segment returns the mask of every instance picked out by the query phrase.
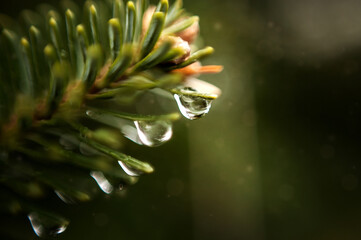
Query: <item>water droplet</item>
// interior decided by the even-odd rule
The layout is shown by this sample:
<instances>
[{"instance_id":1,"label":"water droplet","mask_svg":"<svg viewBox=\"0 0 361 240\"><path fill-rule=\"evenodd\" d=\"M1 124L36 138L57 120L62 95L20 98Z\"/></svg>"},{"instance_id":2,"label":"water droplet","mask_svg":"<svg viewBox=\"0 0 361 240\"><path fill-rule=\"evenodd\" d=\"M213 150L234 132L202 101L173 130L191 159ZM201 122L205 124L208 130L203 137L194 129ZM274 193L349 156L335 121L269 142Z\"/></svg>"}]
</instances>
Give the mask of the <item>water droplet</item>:
<instances>
[{"instance_id":1,"label":"water droplet","mask_svg":"<svg viewBox=\"0 0 361 240\"><path fill-rule=\"evenodd\" d=\"M113 191L113 187L109 181L106 178L102 172L98 171L92 171L90 174L92 178L96 181L100 189L107 194L109 194Z\"/></svg>"},{"instance_id":2,"label":"water droplet","mask_svg":"<svg viewBox=\"0 0 361 240\"><path fill-rule=\"evenodd\" d=\"M173 133L171 121L157 120L155 121L134 121L137 130L138 136L141 142L142 143L147 146L152 147L158 146L166 142L171 139Z\"/></svg>"},{"instance_id":3,"label":"water droplet","mask_svg":"<svg viewBox=\"0 0 361 240\"><path fill-rule=\"evenodd\" d=\"M121 161L118 161L119 165L121 166L125 173L129 175L130 176L138 176L142 174L141 172L137 170L130 167L126 164Z\"/></svg>"},{"instance_id":4,"label":"water droplet","mask_svg":"<svg viewBox=\"0 0 361 240\"><path fill-rule=\"evenodd\" d=\"M86 144L86 143L81 142L79 145L79 149L80 153L86 156L95 156L100 155L100 152Z\"/></svg>"},{"instance_id":5,"label":"water droplet","mask_svg":"<svg viewBox=\"0 0 361 240\"><path fill-rule=\"evenodd\" d=\"M64 202L68 204L75 204L79 202L74 198L66 194L61 191L56 190L54 191L57 196Z\"/></svg>"},{"instance_id":6,"label":"water droplet","mask_svg":"<svg viewBox=\"0 0 361 240\"><path fill-rule=\"evenodd\" d=\"M93 111L89 110L86 111L86 115L87 115L92 118L93 117L96 115Z\"/></svg>"},{"instance_id":7,"label":"water droplet","mask_svg":"<svg viewBox=\"0 0 361 240\"><path fill-rule=\"evenodd\" d=\"M28 216L28 218L30 222L33 229L37 236L42 237L53 237L65 231L69 223L67 220L54 216L53 216L46 214L41 214L37 212L31 212Z\"/></svg>"},{"instance_id":8,"label":"water droplet","mask_svg":"<svg viewBox=\"0 0 361 240\"><path fill-rule=\"evenodd\" d=\"M174 97L178 105L179 109L183 116L191 120L199 119L207 113L209 112L211 105L212 100L211 99L207 99L203 97L197 96L193 96L186 93L194 93L197 91L191 88L187 87L180 90L182 93L178 94L174 94Z\"/></svg>"},{"instance_id":9,"label":"water droplet","mask_svg":"<svg viewBox=\"0 0 361 240\"><path fill-rule=\"evenodd\" d=\"M144 145L143 144L140 140L136 129L134 126L126 125L125 125L121 127L121 131L125 137L134 142L140 145Z\"/></svg>"},{"instance_id":10,"label":"water droplet","mask_svg":"<svg viewBox=\"0 0 361 240\"><path fill-rule=\"evenodd\" d=\"M64 134L60 137L59 141L60 145L61 145L67 150L74 150L79 145L79 141L76 137L69 134Z\"/></svg>"}]
</instances>

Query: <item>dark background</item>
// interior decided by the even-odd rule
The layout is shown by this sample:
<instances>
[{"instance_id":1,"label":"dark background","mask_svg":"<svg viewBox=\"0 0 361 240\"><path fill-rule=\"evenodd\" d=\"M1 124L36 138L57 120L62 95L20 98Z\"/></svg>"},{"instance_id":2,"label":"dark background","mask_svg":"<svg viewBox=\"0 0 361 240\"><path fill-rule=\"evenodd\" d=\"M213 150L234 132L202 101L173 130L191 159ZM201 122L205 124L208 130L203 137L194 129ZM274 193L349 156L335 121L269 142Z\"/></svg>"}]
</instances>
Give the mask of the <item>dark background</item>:
<instances>
[{"instance_id":1,"label":"dark background","mask_svg":"<svg viewBox=\"0 0 361 240\"><path fill-rule=\"evenodd\" d=\"M213 46L216 50L215 54L204 62L224 65L225 69L222 74L201 77L222 88L224 94L213 105L211 112L203 119L191 122L184 119L177 123L172 141L159 148L145 149L130 144L129 148L138 158L150 160L157 170L150 176L142 177L136 185L128 189L122 198L99 199L90 203L64 208L65 213L72 221L67 231L60 235L59 239L258 239L276 240L297 239L353 240L361 239L360 149L361 139L360 120L361 116L360 101L361 75L360 67L361 53L361 2L354 0L335 1L307 0L303 1L289 0L240 1L224 0L184 0L185 9L201 17L201 34L205 45ZM4 232L19 228L16 236L20 239L35 238L27 219L6 219L0 228ZM24 8L32 8L41 1L0 1L0 12L15 16Z\"/></svg>"}]
</instances>

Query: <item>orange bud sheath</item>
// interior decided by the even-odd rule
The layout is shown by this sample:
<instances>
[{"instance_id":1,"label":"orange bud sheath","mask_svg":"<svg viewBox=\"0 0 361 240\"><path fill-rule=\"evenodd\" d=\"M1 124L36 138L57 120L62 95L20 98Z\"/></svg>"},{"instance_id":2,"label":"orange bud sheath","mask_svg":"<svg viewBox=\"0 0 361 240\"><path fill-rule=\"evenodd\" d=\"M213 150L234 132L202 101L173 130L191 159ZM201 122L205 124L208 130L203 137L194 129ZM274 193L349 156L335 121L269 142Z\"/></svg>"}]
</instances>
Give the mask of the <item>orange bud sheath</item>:
<instances>
[{"instance_id":1,"label":"orange bud sheath","mask_svg":"<svg viewBox=\"0 0 361 240\"><path fill-rule=\"evenodd\" d=\"M223 66L219 65L213 65L201 66L197 64L192 64L182 68L173 70L172 72L179 73L188 76L200 74L213 74L221 72L223 70Z\"/></svg>"}]
</instances>

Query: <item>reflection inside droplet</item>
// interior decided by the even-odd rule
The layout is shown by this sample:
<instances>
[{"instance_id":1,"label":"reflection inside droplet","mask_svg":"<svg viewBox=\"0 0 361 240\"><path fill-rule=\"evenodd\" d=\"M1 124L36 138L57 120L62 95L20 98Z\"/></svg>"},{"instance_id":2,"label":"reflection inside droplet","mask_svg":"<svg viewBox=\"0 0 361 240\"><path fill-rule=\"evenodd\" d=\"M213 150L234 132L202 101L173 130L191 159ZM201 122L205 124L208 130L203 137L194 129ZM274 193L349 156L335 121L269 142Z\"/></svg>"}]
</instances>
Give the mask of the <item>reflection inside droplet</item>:
<instances>
[{"instance_id":1,"label":"reflection inside droplet","mask_svg":"<svg viewBox=\"0 0 361 240\"><path fill-rule=\"evenodd\" d=\"M113 191L113 187L110 183L106 178L102 172L98 171L92 171L90 174L92 178L96 181L100 189L107 194L109 194Z\"/></svg>"},{"instance_id":2,"label":"reflection inside droplet","mask_svg":"<svg viewBox=\"0 0 361 240\"><path fill-rule=\"evenodd\" d=\"M145 145L151 147L159 146L164 143L171 139L173 133L171 121L157 120L155 121L134 121L140 141Z\"/></svg>"},{"instance_id":3,"label":"reflection inside droplet","mask_svg":"<svg viewBox=\"0 0 361 240\"><path fill-rule=\"evenodd\" d=\"M136 128L133 126L127 125L125 125L121 127L121 131L125 137L134 142L140 145L144 145L143 144L139 138Z\"/></svg>"},{"instance_id":4,"label":"reflection inside droplet","mask_svg":"<svg viewBox=\"0 0 361 240\"><path fill-rule=\"evenodd\" d=\"M33 229L37 236L42 237L53 237L65 231L69 223L69 222L63 219L35 212L31 212L28 216L28 218L30 222Z\"/></svg>"},{"instance_id":5,"label":"reflection inside droplet","mask_svg":"<svg viewBox=\"0 0 361 240\"><path fill-rule=\"evenodd\" d=\"M197 91L191 88L187 87L180 90L183 93L175 94L174 93L174 97L176 101L180 111L184 117L185 117L191 120L199 119L200 118L209 112L211 105L212 100L204 98L205 97L195 96L189 95L189 93L194 93Z\"/></svg>"}]
</instances>

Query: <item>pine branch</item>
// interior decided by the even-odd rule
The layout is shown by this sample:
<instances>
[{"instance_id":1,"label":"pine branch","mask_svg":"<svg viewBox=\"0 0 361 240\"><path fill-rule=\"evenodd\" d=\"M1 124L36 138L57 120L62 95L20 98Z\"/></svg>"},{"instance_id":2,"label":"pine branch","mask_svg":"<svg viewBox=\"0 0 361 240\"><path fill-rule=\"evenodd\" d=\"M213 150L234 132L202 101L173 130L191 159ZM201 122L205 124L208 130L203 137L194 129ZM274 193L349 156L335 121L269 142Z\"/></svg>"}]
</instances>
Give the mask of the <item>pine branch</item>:
<instances>
[{"instance_id":1,"label":"pine branch","mask_svg":"<svg viewBox=\"0 0 361 240\"><path fill-rule=\"evenodd\" d=\"M192 77L204 73L216 73L222 70L221 66L201 66L199 60L213 53L213 48L207 47L192 53L191 46L198 33L198 17L186 15L180 0L176 1L169 6L168 0L161 0L157 6L152 6L145 0L124 3L120 0L109 2L85 2L82 16L74 4L68 1L65 13L42 7L40 12L26 11L22 14L27 34L23 35L17 25L10 29L7 23L0 20L0 164L0 176L1 199L9 204L2 205L8 211L27 215L36 234L41 237L56 235L64 231L69 221L42 208L36 201L48 196L50 191L67 203L89 201L93 195L75 184L69 184L66 179L70 167L84 182L89 180L107 194L115 192L119 183L122 187L135 183L139 175L154 172L151 164L136 159L128 155L120 143L124 137L140 145L154 147L166 143L172 136L172 123L180 118L178 113L169 113L149 115L123 111L117 102L135 103L138 94L154 88L161 89L168 97L173 95L181 113L187 118L192 120L200 118L208 112L212 101L220 95L219 88Z\"/></svg>"}]
</instances>

